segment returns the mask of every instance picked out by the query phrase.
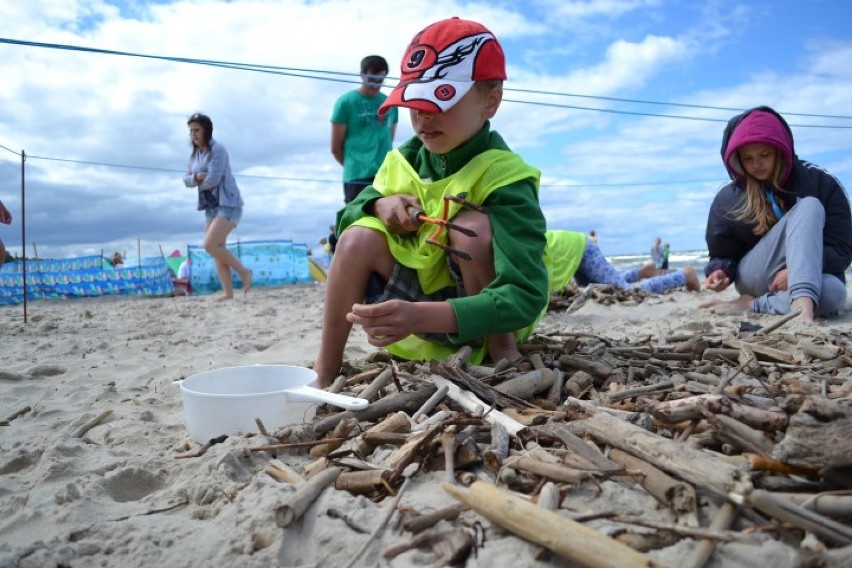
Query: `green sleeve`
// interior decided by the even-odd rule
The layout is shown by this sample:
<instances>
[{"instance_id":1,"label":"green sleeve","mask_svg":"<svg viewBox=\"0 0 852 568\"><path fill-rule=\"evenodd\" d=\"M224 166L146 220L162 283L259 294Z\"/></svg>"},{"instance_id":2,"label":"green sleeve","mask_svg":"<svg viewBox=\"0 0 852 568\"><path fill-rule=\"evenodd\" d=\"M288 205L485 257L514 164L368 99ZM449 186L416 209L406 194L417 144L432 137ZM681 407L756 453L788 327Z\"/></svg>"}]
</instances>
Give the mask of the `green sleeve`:
<instances>
[{"instance_id":1,"label":"green sleeve","mask_svg":"<svg viewBox=\"0 0 852 568\"><path fill-rule=\"evenodd\" d=\"M537 200L535 186L532 180L526 179L506 186L494 191L484 203L488 207L492 230L493 250L496 276L495 280L478 294L449 300L455 312L458 324L458 333L450 336L453 340L462 342L482 336L510 332L524 328L535 322L546 307L548 300L548 274L543 259L546 242L545 234L546 222Z\"/></svg>"},{"instance_id":2,"label":"green sleeve","mask_svg":"<svg viewBox=\"0 0 852 568\"><path fill-rule=\"evenodd\" d=\"M338 236L355 221L370 214L367 210L372 203L384 196L371 185L369 185L358 194L355 199L338 211L336 218L336 233Z\"/></svg>"}]
</instances>

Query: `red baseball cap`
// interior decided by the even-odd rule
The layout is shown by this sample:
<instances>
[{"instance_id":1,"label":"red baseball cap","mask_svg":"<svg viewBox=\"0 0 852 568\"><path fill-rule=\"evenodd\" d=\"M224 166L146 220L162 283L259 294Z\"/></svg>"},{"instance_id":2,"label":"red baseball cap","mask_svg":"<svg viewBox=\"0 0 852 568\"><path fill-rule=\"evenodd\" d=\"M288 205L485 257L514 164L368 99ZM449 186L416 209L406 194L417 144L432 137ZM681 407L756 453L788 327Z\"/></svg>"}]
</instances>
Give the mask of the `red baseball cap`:
<instances>
[{"instance_id":1,"label":"red baseball cap","mask_svg":"<svg viewBox=\"0 0 852 568\"><path fill-rule=\"evenodd\" d=\"M471 88L476 80L506 79L505 56L500 44L492 32L479 23L454 17L434 23L421 31L412 39L401 61L401 80L378 110L379 115L383 115L391 106L401 106L431 112L444 112L457 103Z\"/></svg>"}]
</instances>

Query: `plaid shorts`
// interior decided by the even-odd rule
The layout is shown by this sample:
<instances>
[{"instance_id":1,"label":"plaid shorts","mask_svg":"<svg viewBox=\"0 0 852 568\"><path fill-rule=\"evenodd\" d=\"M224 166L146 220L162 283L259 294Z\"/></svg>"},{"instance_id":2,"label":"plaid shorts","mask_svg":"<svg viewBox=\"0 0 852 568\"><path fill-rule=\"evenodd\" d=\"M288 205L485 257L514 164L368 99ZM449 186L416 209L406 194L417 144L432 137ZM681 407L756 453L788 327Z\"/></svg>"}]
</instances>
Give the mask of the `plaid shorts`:
<instances>
[{"instance_id":1,"label":"plaid shorts","mask_svg":"<svg viewBox=\"0 0 852 568\"><path fill-rule=\"evenodd\" d=\"M455 284L428 294L423 291L416 270L396 262L389 280L385 282L379 274L373 273L368 284L366 298L366 304L372 304L379 303L393 299L399 299L413 302L440 301L466 296L465 291L458 265L447 255L447 262L448 267ZM451 343L446 333L416 334L422 338L440 342L446 344ZM480 340L464 342L466 344L476 347L483 345Z\"/></svg>"}]
</instances>

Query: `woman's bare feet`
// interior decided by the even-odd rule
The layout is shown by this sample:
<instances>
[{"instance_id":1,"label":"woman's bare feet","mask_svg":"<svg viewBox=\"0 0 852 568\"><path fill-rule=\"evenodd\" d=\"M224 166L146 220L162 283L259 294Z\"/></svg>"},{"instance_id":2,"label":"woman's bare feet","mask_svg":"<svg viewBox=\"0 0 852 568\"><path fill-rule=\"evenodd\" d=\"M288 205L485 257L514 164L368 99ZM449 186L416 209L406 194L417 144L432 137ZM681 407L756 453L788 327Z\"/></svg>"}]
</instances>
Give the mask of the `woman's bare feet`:
<instances>
[{"instance_id":1,"label":"woman's bare feet","mask_svg":"<svg viewBox=\"0 0 852 568\"><path fill-rule=\"evenodd\" d=\"M221 302L230 300L234 299L232 294L223 294L218 296L215 299L216 302Z\"/></svg>"},{"instance_id":2,"label":"woman's bare feet","mask_svg":"<svg viewBox=\"0 0 852 568\"><path fill-rule=\"evenodd\" d=\"M813 322L814 318L814 301L807 297L798 297L791 302L791 310L795 310L801 308L802 310L801 314L797 317L797 321L808 323Z\"/></svg>"},{"instance_id":3,"label":"woman's bare feet","mask_svg":"<svg viewBox=\"0 0 852 568\"><path fill-rule=\"evenodd\" d=\"M683 271L686 281L686 286L687 290L692 291L700 291L701 287L700 282L694 268L688 266L683 269Z\"/></svg>"},{"instance_id":4,"label":"woman's bare feet","mask_svg":"<svg viewBox=\"0 0 852 568\"><path fill-rule=\"evenodd\" d=\"M242 285L243 293L246 295L252 286L252 280L253 272L251 268L246 268L244 272L240 274Z\"/></svg>"},{"instance_id":5,"label":"woman's bare feet","mask_svg":"<svg viewBox=\"0 0 852 568\"><path fill-rule=\"evenodd\" d=\"M729 300L713 299L699 305L700 308L721 307L726 307L746 310L750 308L754 296L746 295L741 295L740 297L734 300Z\"/></svg>"}]
</instances>

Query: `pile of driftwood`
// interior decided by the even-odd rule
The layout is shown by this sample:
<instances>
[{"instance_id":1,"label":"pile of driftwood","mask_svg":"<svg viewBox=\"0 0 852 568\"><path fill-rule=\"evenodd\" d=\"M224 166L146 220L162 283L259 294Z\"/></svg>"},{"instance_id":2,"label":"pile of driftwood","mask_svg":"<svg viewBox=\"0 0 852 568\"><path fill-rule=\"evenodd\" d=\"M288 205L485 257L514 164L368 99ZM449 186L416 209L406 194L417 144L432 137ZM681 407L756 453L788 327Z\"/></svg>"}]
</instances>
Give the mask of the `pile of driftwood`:
<instances>
[{"instance_id":1,"label":"pile of driftwood","mask_svg":"<svg viewBox=\"0 0 852 568\"><path fill-rule=\"evenodd\" d=\"M761 535L784 541L799 550L804 564L852 564L852 342L848 334L809 328L794 333L782 331L789 316L761 329L744 324L740 330L618 341L590 334L539 335L523 346L524 359L491 367L468 364L465 348L446 361L426 364L375 359L338 377L331 389L371 400L368 410L320 413L310 425L281 435L279 444L251 447L252 451L310 452L312 461L298 473L278 459L271 459L265 471L279 480L298 486L276 516L280 527L292 526L328 486L379 501L387 515L351 561L352 566L394 513L411 539L382 551L390 559L412 548L431 547L443 563L462 563L484 541L478 516L581 566L653 566L647 551L692 538L692 555L682 566L704 566L718 542L747 541ZM560 507L575 488L607 478L640 487L672 511L675 522L663 523L613 511L579 517ZM444 488L459 504L438 510L415 511L398 507L410 478L422 471L444 470ZM618 535L604 534L583 524L602 516L625 527ZM711 522L700 506L713 502Z\"/></svg>"}]
</instances>

